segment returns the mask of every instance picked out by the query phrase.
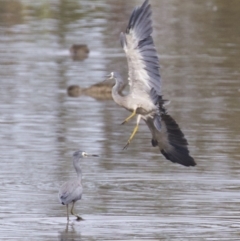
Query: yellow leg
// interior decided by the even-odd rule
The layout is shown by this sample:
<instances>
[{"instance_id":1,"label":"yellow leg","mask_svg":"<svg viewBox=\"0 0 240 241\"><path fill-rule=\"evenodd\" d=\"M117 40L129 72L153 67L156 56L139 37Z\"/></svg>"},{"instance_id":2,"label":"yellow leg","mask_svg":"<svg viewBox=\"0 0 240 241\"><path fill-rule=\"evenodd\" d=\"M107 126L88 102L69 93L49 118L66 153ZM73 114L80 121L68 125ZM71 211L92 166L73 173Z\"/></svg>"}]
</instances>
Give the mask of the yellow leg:
<instances>
[{"instance_id":1,"label":"yellow leg","mask_svg":"<svg viewBox=\"0 0 240 241\"><path fill-rule=\"evenodd\" d=\"M138 129L139 124L137 123L129 139L128 140L126 145L124 146L123 150L127 148L133 138L136 133Z\"/></svg>"},{"instance_id":2,"label":"yellow leg","mask_svg":"<svg viewBox=\"0 0 240 241\"><path fill-rule=\"evenodd\" d=\"M71 209L71 214L75 216L76 216L78 221L83 220L83 218L82 218L78 215L73 212L73 210L75 202L74 201Z\"/></svg>"},{"instance_id":3,"label":"yellow leg","mask_svg":"<svg viewBox=\"0 0 240 241\"><path fill-rule=\"evenodd\" d=\"M136 110L134 110L132 114L125 119L122 123L122 125L129 121L130 119L136 115Z\"/></svg>"}]
</instances>

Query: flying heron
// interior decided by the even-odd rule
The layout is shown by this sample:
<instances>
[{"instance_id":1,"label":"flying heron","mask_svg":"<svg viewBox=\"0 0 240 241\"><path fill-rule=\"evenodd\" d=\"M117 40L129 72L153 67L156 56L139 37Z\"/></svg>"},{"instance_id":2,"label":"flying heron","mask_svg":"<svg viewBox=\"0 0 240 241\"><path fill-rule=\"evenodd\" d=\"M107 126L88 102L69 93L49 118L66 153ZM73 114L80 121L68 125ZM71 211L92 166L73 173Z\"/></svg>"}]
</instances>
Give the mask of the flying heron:
<instances>
[{"instance_id":1,"label":"flying heron","mask_svg":"<svg viewBox=\"0 0 240 241\"><path fill-rule=\"evenodd\" d=\"M128 24L125 33L121 33L120 37L120 41L126 55L128 63L128 79L130 88L128 94L124 96L120 95L118 91L122 86L124 82L116 72L112 72L109 77L111 79L115 79L115 84L112 89L112 97L116 103L131 112L131 115L124 120L123 124L127 122L137 114L137 123L124 148L127 148L137 131L141 119L144 120L151 132L152 136L151 144L154 147L158 146L165 158L175 163L181 164L185 166L195 166L196 164L194 160L189 154L188 145L187 141L175 120L167 113L165 105L166 101L162 98L161 89L161 80L159 70L159 61L152 37L152 22L151 17L152 13L151 6L148 0L145 0L142 6L135 8L132 13Z\"/></svg>"},{"instance_id":2,"label":"flying heron","mask_svg":"<svg viewBox=\"0 0 240 241\"><path fill-rule=\"evenodd\" d=\"M82 173L80 165L80 159L84 157L91 156L99 156L97 155L90 155L85 152L79 150L79 151L74 152L73 157L73 165L77 173L77 178L74 179L66 182L60 187L58 196L61 204L66 205L67 209L67 219L69 222L69 217L68 206L71 202L72 203L71 214L77 217L77 220L83 220L80 216L74 213L73 209L76 202L81 199L83 190L82 185Z\"/></svg>"}]
</instances>

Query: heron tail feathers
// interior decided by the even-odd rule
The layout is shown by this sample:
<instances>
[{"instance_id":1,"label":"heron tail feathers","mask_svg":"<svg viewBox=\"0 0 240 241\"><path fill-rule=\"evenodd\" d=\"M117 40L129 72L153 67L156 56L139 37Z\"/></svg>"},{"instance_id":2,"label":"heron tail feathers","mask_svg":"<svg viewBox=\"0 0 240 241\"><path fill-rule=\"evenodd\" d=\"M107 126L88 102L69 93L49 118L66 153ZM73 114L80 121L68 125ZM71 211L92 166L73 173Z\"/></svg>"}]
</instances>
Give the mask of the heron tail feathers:
<instances>
[{"instance_id":1,"label":"heron tail feathers","mask_svg":"<svg viewBox=\"0 0 240 241\"><path fill-rule=\"evenodd\" d=\"M190 156L188 148L188 143L184 135L179 126L176 122L167 112L164 106L164 102L160 97L159 106L162 125L162 130L158 133L161 137L162 142L160 143L158 140L152 139L152 146L159 146L160 151L164 155L166 159L170 160L172 162L181 164L185 166L195 166L196 164L193 158Z\"/></svg>"}]
</instances>

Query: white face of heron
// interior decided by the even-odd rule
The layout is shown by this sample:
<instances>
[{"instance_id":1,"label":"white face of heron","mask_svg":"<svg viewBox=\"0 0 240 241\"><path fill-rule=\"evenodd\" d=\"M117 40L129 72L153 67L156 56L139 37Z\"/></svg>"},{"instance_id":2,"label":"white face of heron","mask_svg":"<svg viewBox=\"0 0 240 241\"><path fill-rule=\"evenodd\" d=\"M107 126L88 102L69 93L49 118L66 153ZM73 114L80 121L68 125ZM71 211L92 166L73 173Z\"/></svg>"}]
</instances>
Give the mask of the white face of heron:
<instances>
[{"instance_id":1,"label":"white face of heron","mask_svg":"<svg viewBox=\"0 0 240 241\"><path fill-rule=\"evenodd\" d=\"M82 156L84 157L88 156L86 152L82 152Z\"/></svg>"},{"instance_id":2,"label":"white face of heron","mask_svg":"<svg viewBox=\"0 0 240 241\"><path fill-rule=\"evenodd\" d=\"M114 72L111 72L109 76L109 79L113 79L114 77Z\"/></svg>"}]
</instances>

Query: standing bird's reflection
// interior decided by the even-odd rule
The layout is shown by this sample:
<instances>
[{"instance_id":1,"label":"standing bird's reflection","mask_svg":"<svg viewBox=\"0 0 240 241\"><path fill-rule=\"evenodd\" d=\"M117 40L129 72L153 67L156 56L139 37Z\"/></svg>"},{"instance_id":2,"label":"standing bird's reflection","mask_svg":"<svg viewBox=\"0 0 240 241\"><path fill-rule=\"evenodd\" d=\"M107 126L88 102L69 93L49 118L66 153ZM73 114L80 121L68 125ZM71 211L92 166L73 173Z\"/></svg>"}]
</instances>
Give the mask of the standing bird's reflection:
<instances>
[{"instance_id":1,"label":"standing bird's reflection","mask_svg":"<svg viewBox=\"0 0 240 241\"><path fill-rule=\"evenodd\" d=\"M82 173L80 165L80 159L84 157L91 156L98 156L96 155L90 155L85 152L81 151L75 151L73 155L73 165L77 173L77 178L74 179L66 182L62 185L59 191L59 200L61 204L66 205L67 209L67 219L69 222L69 213L68 206L71 202L72 203L71 214L77 217L77 220L83 220L80 216L74 213L73 208L74 210L74 205L77 201L81 199L83 190L82 185Z\"/></svg>"},{"instance_id":2,"label":"standing bird's reflection","mask_svg":"<svg viewBox=\"0 0 240 241\"><path fill-rule=\"evenodd\" d=\"M159 61L158 57L151 34L153 30L151 16L152 15L151 6L147 0L140 7L136 7L132 13L127 27L125 33L121 33L120 38L121 44L125 52L127 58L129 71L129 83L130 89L128 94L124 96L119 95L119 90L122 86L123 82L119 75L114 72L110 74L109 79L114 79L116 84L114 86L112 90L112 95L115 102L119 105L133 113L127 118L126 118L123 124L127 122L137 114L137 122L135 127L124 149L128 147L138 129L140 120L143 119L151 132L152 136L152 146L158 146L165 158L175 163L181 164L185 166L195 166L196 164L193 158L189 155L188 144L183 133L174 119L168 114L164 105L165 101L162 99L161 88L161 82L159 70Z\"/></svg>"},{"instance_id":3,"label":"standing bird's reflection","mask_svg":"<svg viewBox=\"0 0 240 241\"><path fill-rule=\"evenodd\" d=\"M70 224L69 223L68 221L65 228L63 231L59 232L59 235L58 236L60 241L75 241L73 240L79 241L81 238L81 234L77 232L76 231L74 227L74 223Z\"/></svg>"}]
</instances>

